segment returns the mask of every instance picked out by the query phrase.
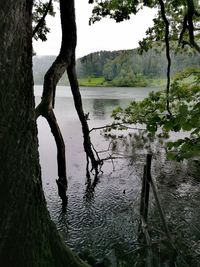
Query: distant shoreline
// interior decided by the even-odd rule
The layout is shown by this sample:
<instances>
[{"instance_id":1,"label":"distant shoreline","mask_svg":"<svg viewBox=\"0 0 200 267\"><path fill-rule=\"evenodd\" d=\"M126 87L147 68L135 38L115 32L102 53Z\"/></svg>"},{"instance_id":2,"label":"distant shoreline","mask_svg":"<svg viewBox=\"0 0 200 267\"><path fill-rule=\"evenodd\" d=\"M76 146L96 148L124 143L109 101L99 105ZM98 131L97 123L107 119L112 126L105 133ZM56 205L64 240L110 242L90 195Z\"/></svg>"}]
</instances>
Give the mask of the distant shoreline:
<instances>
[{"instance_id":1,"label":"distant shoreline","mask_svg":"<svg viewBox=\"0 0 200 267\"><path fill-rule=\"evenodd\" d=\"M117 87L138 87L144 88L147 87L164 87L166 83L166 79L163 78L159 79L153 78L155 79L146 79L146 83L145 86L141 84L129 85L131 86L123 85L113 84L104 80L103 77L98 77L94 78L84 78L78 79L79 83L79 87L112 87L110 88ZM59 86L69 86L69 84L67 83L60 83ZM44 84L35 84L33 85L41 86Z\"/></svg>"}]
</instances>

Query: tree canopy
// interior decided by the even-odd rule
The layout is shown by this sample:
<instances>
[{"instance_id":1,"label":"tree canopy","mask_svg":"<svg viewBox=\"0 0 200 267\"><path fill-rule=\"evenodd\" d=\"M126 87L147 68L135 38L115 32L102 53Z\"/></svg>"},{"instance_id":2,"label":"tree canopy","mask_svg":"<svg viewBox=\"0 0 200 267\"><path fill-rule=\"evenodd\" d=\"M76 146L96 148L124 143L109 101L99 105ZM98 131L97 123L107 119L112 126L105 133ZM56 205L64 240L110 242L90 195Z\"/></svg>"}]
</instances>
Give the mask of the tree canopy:
<instances>
[{"instance_id":1,"label":"tree canopy","mask_svg":"<svg viewBox=\"0 0 200 267\"><path fill-rule=\"evenodd\" d=\"M172 0L168 1L162 0L133 0L135 1L129 0L122 1L118 0L107 0L103 1L95 0L89 0L89 3L95 3L92 16L89 23L93 23L100 20L104 17L109 17L117 22L120 22L124 20L130 19L130 15L138 13L143 7L153 8L157 10L157 14L153 21L154 23L153 27L149 28L147 31L147 37L140 43L146 48L148 47L147 44L152 45L152 41L164 41L165 37L165 31L163 31L167 22L170 26L170 32L169 39L172 40L179 41L179 44L185 45L187 44L198 49L197 38L199 34L199 23L200 9L198 0L180 0L176 1Z\"/></svg>"},{"instance_id":2,"label":"tree canopy","mask_svg":"<svg viewBox=\"0 0 200 267\"><path fill-rule=\"evenodd\" d=\"M161 46L165 49L167 62L166 72L167 80L166 88L165 92L151 93L148 98L139 103L133 102L124 110L120 108L116 109L113 113L115 120L125 123L139 123L146 124L146 130L152 134L156 133L158 129L167 132L173 131L177 132L184 131L190 131L190 136L168 143L168 149L172 151L170 157L179 160L192 156L199 153L200 143L200 138L199 117L200 113L199 94L200 89L199 84L199 68L192 69L188 69L177 76L171 84L171 59L172 51L189 47L195 50L199 57L200 49L198 42L200 35L199 19L200 15L200 10L199 1L193 0L166 1L162 0L154 1L117 1L119 0L101 1L97 0L93 12L90 22L93 23L99 20L103 17L109 17L118 22L129 19L131 14L136 14L142 7L156 8L157 14L153 21L155 25L147 30L147 36L140 42L141 52L146 51L150 48L157 46ZM192 83L183 82L190 76L192 77ZM88 1L92 3L95 1Z\"/></svg>"},{"instance_id":3,"label":"tree canopy","mask_svg":"<svg viewBox=\"0 0 200 267\"><path fill-rule=\"evenodd\" d=\"M172 115L170 116L166 110L166 94L162 91L149 93L151 94L141 102L137 102L133 101L126 109L117 108L114 110L112 115L115 120L115 123L124 124L141 124L146 125L146 131L151 135L156 135L160 138L168 138L171 132L188 132L183 137L173 142L171 141L167 143L168 155L170 159L175 159L179 161L199 154L200 148L200 115L200 88L199 84L200 76L200 69L194 68L196 69L188 69L176 75L176 77L172 83L170 89L170 110ZM187 79L193 75L192 84Z\"/></svg>"}]
</instances>

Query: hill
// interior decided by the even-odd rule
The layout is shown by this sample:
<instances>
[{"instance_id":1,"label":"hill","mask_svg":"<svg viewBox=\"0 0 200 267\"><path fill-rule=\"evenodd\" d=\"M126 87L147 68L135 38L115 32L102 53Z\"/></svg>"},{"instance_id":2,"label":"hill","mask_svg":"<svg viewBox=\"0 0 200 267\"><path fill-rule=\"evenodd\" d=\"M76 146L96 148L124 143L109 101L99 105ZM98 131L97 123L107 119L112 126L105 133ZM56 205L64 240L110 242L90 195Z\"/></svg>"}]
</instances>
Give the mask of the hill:
<instances>
[{"instance_id":1,"label":"hill","mask_svg":"<svg viewBox=\"0 0 200 267\"><path fill-rule=\"evenodd\" d=\"M77 60L77 73L80 85L89 85L93 86L97 85L104 86L149 86L153 80L164 79L166 75L166 62L165 51L158 52L156 49L152 49L139 56L138 49L131 49L133 50L107 51L101 51L92 53ZM172 66L171 71L172 75L179 71L183 70L185 68L193 66L200 66L200 62L195 53L189 52L186 53L172 54ZM42 84L44 75L54 60L56 56L33 56L33 71L35 84ZM60 82L60 84L69 84L66 73Z\"/></svg>"}]
</instances>

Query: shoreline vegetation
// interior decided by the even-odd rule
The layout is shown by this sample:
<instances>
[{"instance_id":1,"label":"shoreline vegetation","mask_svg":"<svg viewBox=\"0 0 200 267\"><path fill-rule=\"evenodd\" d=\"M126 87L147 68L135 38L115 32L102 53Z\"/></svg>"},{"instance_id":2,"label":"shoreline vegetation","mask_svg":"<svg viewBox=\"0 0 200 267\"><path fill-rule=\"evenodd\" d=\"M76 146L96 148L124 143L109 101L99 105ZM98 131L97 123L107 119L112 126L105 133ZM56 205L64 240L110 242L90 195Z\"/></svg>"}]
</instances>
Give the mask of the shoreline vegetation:
<instances>
[{"instance_id":1,"label":"shoreline vegetation","mask_svg":"<svg viewBox=\"0 0 200 267\"><path fill-rule=\"evenodd\" d=\"M160 49L153 48L141 55L137 54L139 53L138 49L114 51L101 51L92 53L76 60L76 67L77 75L80 87L151 87L166 87L166 59L165 52ZM172 66L171 71L172 79L178 73L189 67L200 67L199 59L194 52L188 51L184 53L172 53ZM34 81L36 85L42 85L45 74L55 59L55 56L33 56L33 67ZM64 74L59 83L59 85L70 85L66 74Z\"/></svg>"},{"instance_id":2,"label":"shoreline vegetation","mask_svg":"<svg viewBox=\"0 0 200 267\"><path fill-rule=\"evenodd\" d=\"M90 77L88 78L82 78L78 79L79 81L79 86L82 87L164 87L166 83L166 79L165 78L157 79L148 79L144 78L144 80L130 84L117 83L117 82L115 83L107 81L105 81L103 77L94 78L90 78Z\"/></svg>"},{"instance_id":3,"label":"shoreline vegetation","mask_svg":"<svg viewBox=\"0 0 200 267\"><path fill-rule=\"evenodd\" d=\"M144 80L139 82L137 82L134 84L128 84L118 83L114 83L111 81L105 81L104 77L87 77L85 78L79 78L78 80L80 88L81 87L134 87L164 87L166 84L166 78L153 78L144 78ZM69 85L68 81L65 81L58 84L59 85L63 86L67 86ZM35 85L41 85L42 87L42 84L39 84L35 83Z\"/></svg>"}]
</instances>

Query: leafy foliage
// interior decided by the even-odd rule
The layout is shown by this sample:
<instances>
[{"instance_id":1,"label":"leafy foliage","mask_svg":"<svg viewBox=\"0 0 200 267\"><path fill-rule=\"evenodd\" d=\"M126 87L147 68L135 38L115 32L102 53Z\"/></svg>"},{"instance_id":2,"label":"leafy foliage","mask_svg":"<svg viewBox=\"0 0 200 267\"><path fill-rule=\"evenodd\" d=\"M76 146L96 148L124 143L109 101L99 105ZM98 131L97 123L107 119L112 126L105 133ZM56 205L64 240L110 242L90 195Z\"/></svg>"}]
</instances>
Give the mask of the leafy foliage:
<instances>
[{"instance_id":1,"label":"leafy foliage","mask_svg":"<svg viewBox=\"0 0 200 267\"><path fill-rule=\"evenodd\" d=\"M147 36L140 42L141 52L146 51L150 48L152 48L152 45L156 42L157 45L161 46L165 38L165 30L164 32L165 24L162 14L161 5L163 4L165 8L165 15L168 22L170 26L170 31L169 40L177 42L183 46L188 45L200 51L197 42L200 36L199 18L200 14L200 8L198 0L171 0L169 1L165 0L161 1L149 0L133 0L135 1L127 0L123 1L117 0L98 0L94 1L88 1L91 3L95 2L96 4L93 10L92 16L90 19L90 24L100 20L104 17L108 17L115 20L116 22L120 22L124 20L130 19L131 14L135 14L144 7L154 8L158 12L153 21L155 24L146 31ZM174 43L171 44L174 46Z\"/></svg>"},{"instance_id":2,"label":"leafy foliage","mask_svg":"<svg viewBox=\"0 0 200 267\"><path fill-rule=\"evenodd\" d=\"M140 52L146 51L150 48L157 46L166 46L167 69L167 84L165 92L150 93L149 97L138 103L133 101L125 110L118 109L113 112L113 117L122 123L140 123L146 125L146 129L150 134L154 135L159 132L161 134L170 133L171 131L176 132L187 131L190 136L168 143L169 157L173 159L181 160L199 153L200 145L200 121L199 117L200 113L200 104L199 69L188 70L178 75L172 84L170 84L171 56L171 49L173 48L189 46L200 53L200 47L198 43L200 35L200 25L199 21L200 13L200 6L198 0L172 0L168 1L164 0L153 1L132 1L132 5L129 9L129 1L121 1L123 8L120 9L119 1L111 0L100 1L96 0L96 6L93 10L91 21L94 22L98 20L102 17L108 16L114 19L118 22L125 19L129 19L131 14L136 14L138 10L145 6L152 8L156 8L157 14L154 20L154 25L146 31L147 37L140 42ZM188 84L185 80L193 74L193 82Z\"/></svg>"},{"instance_id":3,"label":"leafy foliage","mask_svg":"<svg viewBox=\"0 0 200 267\"><path fill-rule=\"evenodd\" d=\"M147 85L147 79L156 78L166 78L166 60L164 51L158 50L157 48L153 48L146 52L141 55L138 54L138 49L128 50L115 51L111 52L105 51L96 52L88 55L82 58L77 61L77 71L79 77L99 77L103 76L106 82L108 82L114 86L143 86ZM188 66L200 66L200 62L195 52L190 51L186 53L172 53L172 62L173 64L171 70L172 74L182 70Z\"/></svg>"},{"instance_id":4,"label":"leafy foliage","mask_svg":"<svg viewBox=\"0 0 200 267\"><path fill-rule=\"evenodd\" d=\"M33 28L34 30L37 26L37 30L35 34L34 33L34 37L37 41L39 39L43 41L46 41L47 39L46 35L50 32L50 29L47 27L46 22L46 15L48 14L52 16L55 16L54 8L52 2L53 1L46 2L45 0L45 2L41 0L35 0L33 6Z\"/></svg>"},{"instance_id":5,"label":"leafy foliage","mask_svg":"<svg viewBox=\"0 0 200 267\"><path fill-rule=\"evenodd\" d=\"M171 159L175 159L179 161L192 156L199 154L200 148L200 87L199 83L200 75L200 68L188 69L178 74L171 85L170 92L170 106L171 116L166 110L166 95L164 91L155 92L151 92L147 98L140 102L131 102L129 106L124 109L118 108L114 110L112 115L116 122L117 123L135 124L137 123L146 125L146 130L152 135L156 135L161 137L172 132L186 132L186 136L176 141L171 141L167 143L168 155ZM192 76L193 83L191 83L187 80L189 76Z\"/></svg>"},{"instance_id":6,"label":"leafy foliage","mask_svg":"<svg viewBox=\"0 0 200 267\"><path fill-rule=\"evenodd\" d=\"M95 1L99 4L95 6L93 10L93 15L91 19L90 18L90 23L93 23L100 20L103 16L104 17L108 16L113 19L117 22L120 22L127 19L130 19L130 14L136 14L138 10L138 5L140 1L136 0L127 0L123 1L119 0L113 0L109 1ZM94 1L89 1L92 2Z\"/></svg>"}]
</instances>

